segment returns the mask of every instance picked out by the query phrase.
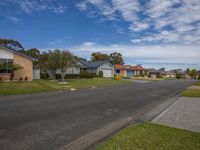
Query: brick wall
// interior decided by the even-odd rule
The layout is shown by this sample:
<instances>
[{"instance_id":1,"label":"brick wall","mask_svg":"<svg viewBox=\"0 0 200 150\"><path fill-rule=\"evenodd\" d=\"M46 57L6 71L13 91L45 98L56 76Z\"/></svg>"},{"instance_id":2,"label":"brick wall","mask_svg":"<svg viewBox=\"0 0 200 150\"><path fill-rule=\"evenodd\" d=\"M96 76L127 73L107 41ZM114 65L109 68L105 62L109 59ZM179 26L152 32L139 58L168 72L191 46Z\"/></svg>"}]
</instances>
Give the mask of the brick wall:
<instances>
[{"instance_id":1,"label":"brick wall","mask_svg":"<svg viewBox=\"0 0 200 150\"><path fill-rule=\"evenodd\" d=\"M13 62L15 64L17 64L21 66L22 67L23 67L22 69L15 71L14 81L15 80L19 80L21 76L24 81L25 77L27 77L29 81L33 80L33 64L31 59L25 57L18 54L14 53Z\"/></svg>"},{"instance_id":2,"label":"brick wall","mask_svg":"<svg viewBox=\"0 0 200 150\"><path fill-rule=\"evenodd\" d=\"M10 73L0 73L0 78L3 80L10 80Z\"/></svg>"}]
</instances>

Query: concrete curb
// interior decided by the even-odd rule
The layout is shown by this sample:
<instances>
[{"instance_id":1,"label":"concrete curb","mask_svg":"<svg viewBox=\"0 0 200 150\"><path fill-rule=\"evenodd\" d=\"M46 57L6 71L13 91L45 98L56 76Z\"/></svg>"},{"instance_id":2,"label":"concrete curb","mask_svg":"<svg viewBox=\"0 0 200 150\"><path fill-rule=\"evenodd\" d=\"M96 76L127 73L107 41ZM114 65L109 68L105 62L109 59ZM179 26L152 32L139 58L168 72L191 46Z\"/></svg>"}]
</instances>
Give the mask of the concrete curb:
<instances>
[{"instance_id":1,"label":"concrete curb","mask_svg":"<svg viewBox=\"0 0 200 150\"><path fill-rule=\"evenodd\" d=\"M164 110L167 108L176 101L179 97L180 96L176 96L174 97L169 99L160 104L156 103L151 104L144 107L138 111L133 114L131 114L127 117L125 117L114 122L110 124L106 125L106 126L84 136L83 136L67 145L61 148L60 150L82 150L87 149L92 147L99 142L108 137L114 133L115 133L121 129L131 124L134 124L140 122L147 122L152 120L157 116Z\"/></svg>"}]
</instances>

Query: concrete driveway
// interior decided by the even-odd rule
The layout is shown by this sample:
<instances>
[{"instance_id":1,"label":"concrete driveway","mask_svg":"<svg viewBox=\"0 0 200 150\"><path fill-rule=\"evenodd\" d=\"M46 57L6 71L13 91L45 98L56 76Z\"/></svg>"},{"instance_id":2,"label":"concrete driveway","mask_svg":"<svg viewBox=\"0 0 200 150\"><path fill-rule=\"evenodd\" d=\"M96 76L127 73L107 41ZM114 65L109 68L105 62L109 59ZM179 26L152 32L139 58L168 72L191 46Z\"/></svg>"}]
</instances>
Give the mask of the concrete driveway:
<instances>
[{"instance_id":1,"label":"concrete driveway","mask_svg":"<svg viewBox=\"0 0 200 150\"><path fill-rule=\"evenodd\" d=\"M169 98L174 96L193 83L193 80L168 80L164 81L159 81L142 84L140 83L135 83L128 85L118 86L96 89L84 90L68 93L50 93L31 95L4 97L0 97L0 150L7 150L56 150L84 135L98 129L132 113L140 111L143 108L149 105L161 103Z\"/></svg>"}]
</instances>

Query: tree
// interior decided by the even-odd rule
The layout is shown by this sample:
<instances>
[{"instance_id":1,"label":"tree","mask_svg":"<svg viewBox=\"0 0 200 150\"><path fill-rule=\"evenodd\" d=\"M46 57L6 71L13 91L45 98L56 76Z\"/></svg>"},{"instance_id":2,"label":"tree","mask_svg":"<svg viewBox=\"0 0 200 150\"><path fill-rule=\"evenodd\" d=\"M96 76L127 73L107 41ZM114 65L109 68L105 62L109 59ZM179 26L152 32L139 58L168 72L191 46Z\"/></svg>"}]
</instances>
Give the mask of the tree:
<instances>
[{"instance_id":1,"label":"tree","mask_svg":"<svg viewBox=\"0 0 200 150\"><path fill-rule=\"evenodd\" d=\"M0 39L0 45L3 46L14 49L15 50L24 50L23 46L20 44L21 43L15 40L9 39Z\"/></svg>"},{"instance_id":2,"label":"tree","mask_svg":"<svg viewBox=\"0 0 200 150\"><path fill-rule=\"evenodd\" d=\"M47 73L49 68L49 53L45 52L43 52L43 53L39 55L38 62L38 64L40 68L42 73Z\"/></svg>"},{"instance_id":3,"label":"tree","mask_svg":"<svg viewBox=\"0 0 200 150\"><path fill-rule=\"evenodd\" d=\"M197 70L196 69L192 69L192 71L191 69L189 74L191 78L192 76L192 79L195 79L197 74Z\"/></svg>"},{"instance_id":4,"label":"tree","mask_svg":"<svg viewBox=\"0 0 200 150\"><path fill-rule=\"evenodd\" d=\"M109 62L109 56L107 54L103 54L99 52L95 52L97 53L92 53L91 56L91 61L94 62L99 61L108 60Z\"/></svg>"},{"instance_id":5,"label":"tree","mask_svg":"<svg viewBox=\"0 0 200 150\"><path fill-rule=\"evenodd\" d=\"M19 50L19 52L23 53L36 59L38 59L40 55L40 51L36 48L30 48L32 49L24 50Z\"/></svg>"},{"instance_id":6,"label":"tree","mask_svg":"<svg viewBox=\"0 0 200 150\"><path fill-rule=\"evenodd\" d=\"M112 53L109 55L109 59L110 63L114 64L112 65L119 64L124 64L124 61L121 53L120 53L114 52L116 53Z\"/></svg>"},{"instance_id":7,"label":"tree","mask_svg":"<svg viewBox=\"0 0 200 150\"><path fill-rule=\"evenodd\" d=\"M67 69L71 67L76 61L76 60L72 53L68 50L63 50L63 51L56 49L58 50L50 51L49 56L49 68L53 69L54 70L60 69L61 74L61 78L63 82L64 81L65 71L66 73Z\"/></svg>"}]
</instances>

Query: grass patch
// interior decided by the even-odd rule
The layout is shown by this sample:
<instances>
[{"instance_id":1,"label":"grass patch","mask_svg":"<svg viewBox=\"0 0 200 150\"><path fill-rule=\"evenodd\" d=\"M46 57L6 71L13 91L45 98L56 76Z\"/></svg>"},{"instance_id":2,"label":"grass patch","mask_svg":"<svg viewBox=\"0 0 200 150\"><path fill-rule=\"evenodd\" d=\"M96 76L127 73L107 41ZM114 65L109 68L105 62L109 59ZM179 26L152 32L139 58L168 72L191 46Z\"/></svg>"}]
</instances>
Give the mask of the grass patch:
<instances>
[{"instance_id":1,"label":"grass patch","mask_svg":"<svg viewBox=\"0 0 200 150\"><path fill-rule=\"evenodd\" d=\"M131 83L129 81L125 81L121 80L122 81L117 81L112 79L96 78L94 79L74 79L66 80L67 84L59 84L56 82L52 82L48 80L41 80L29 82L18 81L8 82L0 82L0 94L1 96L10 95L22 94L35 93L47 92L49 91L62 90L72 88L88 88L93 86L97 87L115 85L119 85Z\"/></svg>"},{"instance_id":2,"label":"grass patch","mask_svg":"<svg viewBox=\"0 0 200 150\"><path fill-rule=\"evenodd\" d=\"M188 97L200 97L200 89L187 89L181 93L181 96Z\"/></svg>"},{"instance_id":3,"label":"grass patch","mask_svg":"<svg viewBox=\"0 0 200 150\"><path fill-rule=\"evenodd\" d=\"M148 124L144 124L133 126L131 126L123 130L113 137L107 141L103 143L96 146L95 150L195 150L200 149L200 133L197 133L184 130L180 129L173 128L155 124L150 123Z\"/></svg>"},{"instance_id":4,"label":"grass patch","mask_svg":"<svg viewBox=\"0 0 200 150\"><path fill-rule=\"evenodd\" d=\"M192 85L199 86L200 86L200 81L196 82Z\"/></svg>"}]
</instances>

